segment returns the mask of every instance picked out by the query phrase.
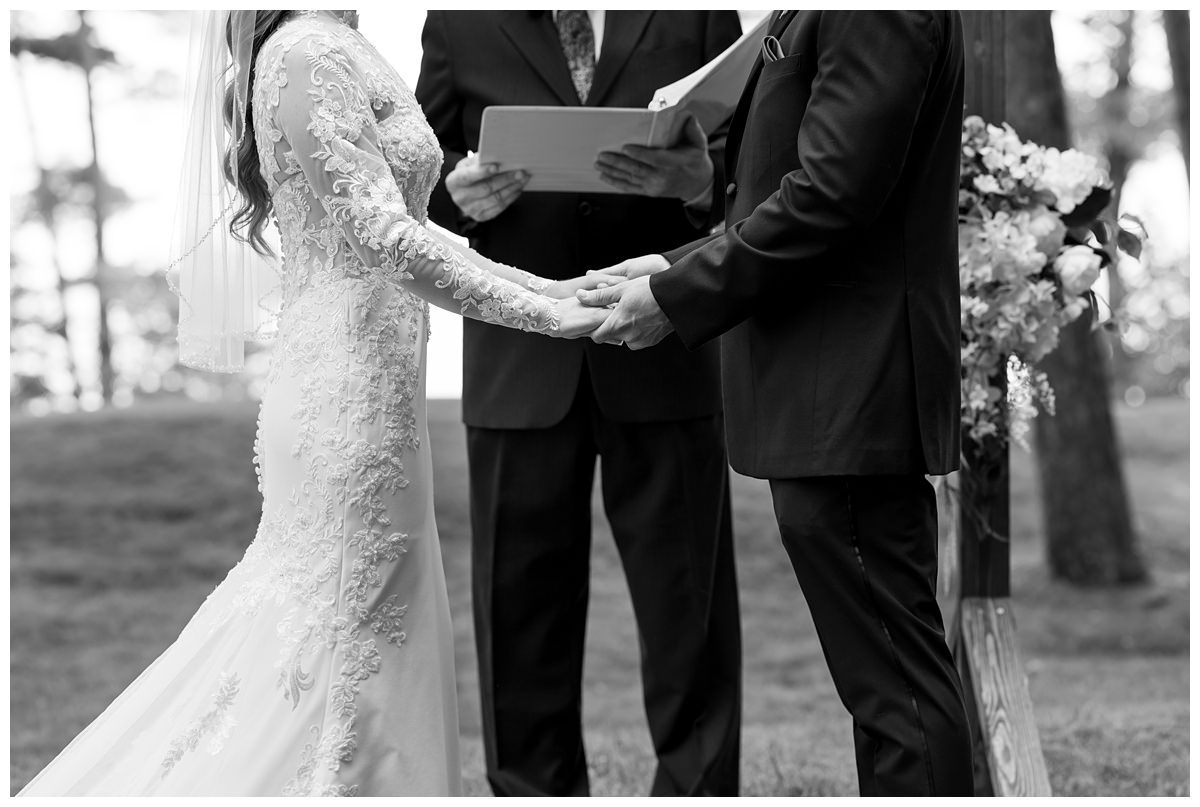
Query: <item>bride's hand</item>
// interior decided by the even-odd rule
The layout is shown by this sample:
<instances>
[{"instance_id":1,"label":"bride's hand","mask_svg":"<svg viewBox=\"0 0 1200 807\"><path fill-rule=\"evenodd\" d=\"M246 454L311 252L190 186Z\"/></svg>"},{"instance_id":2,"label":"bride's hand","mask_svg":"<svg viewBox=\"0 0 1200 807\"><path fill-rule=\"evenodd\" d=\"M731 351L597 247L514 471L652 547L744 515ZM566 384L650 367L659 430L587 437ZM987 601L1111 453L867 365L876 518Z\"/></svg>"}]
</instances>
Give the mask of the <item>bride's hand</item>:
<instances>
[{"instance_id":1,"label":"bride's hand","mask_svg":"<svg viewBox=\"0 0 1200 807\"><path fill-rule=\"evenodd\" d=\"M621 282L656 273L668 268L670 264L662 255L652 254L630 259L606 268L588 271L585 275L564 280L556 280L540 292L545 296L561 300L575 297L576 291L588 291L613 285Z\"/></svg>"},{"instance_id":2,"label":"bride's hand","mask_svg":"<svg viewBox=\"0 0 1200 807\"><path fill-rule=\"evenodd\" d=\"M587 291L616 284L621 279L597 272L590 272L584 275L568 279L555 281L541 292L545 296L557 299L563 299L574 298L577 291Z\"/></svg>"},{"instance_id":3,"label":"bride's hand","mask_svg":"<svg viewBox=\"0 0 1200 807\"><path fill-rule=\"evenodd\" d=\"M623 280L632 280L646 275L650 275L669 268L670 264L662 254L650 254L629 259L615 265L598 270L589 271L586 277L599 277L603 283L614 284Z\"/></svg>"},{"instance_id":4,"label":"bride's hand","mask_svg":"<svg viewBox=\"0 0 1200 807\"><path fill-rule=\"evenodd\" d=\"M589 335L606 321L611 311L607 308L585 306L573 297L557 301L559 317L559 328L555 335L561 338L577 338Z\"/></svg>"}]
</instances>

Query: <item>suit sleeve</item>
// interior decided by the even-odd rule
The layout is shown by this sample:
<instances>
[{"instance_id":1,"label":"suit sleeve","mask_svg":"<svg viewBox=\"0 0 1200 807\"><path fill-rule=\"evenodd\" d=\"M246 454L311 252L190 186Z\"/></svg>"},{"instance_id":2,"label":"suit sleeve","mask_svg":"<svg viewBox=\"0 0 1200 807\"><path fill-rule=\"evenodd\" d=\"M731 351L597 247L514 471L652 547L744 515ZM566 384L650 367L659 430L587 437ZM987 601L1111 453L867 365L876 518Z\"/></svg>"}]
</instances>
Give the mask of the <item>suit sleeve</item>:
<instances>
[{"instance_id":1,"label":"suit sleeve","mask_svg":"<svg viewBox=\"0 0 1200 807\"><path fill-rule=\"evenodd\" d=\"M691 348L719 335L751 316L760 303L794 287L795 278L826 256L832 248L876 220L902 173L914 126L939 53L940 17L931 12L822 12L817 35L817 71L796 140L799 167L782 177L779 189L756 207L750 215L704 246L678 257L678 263L651 278L651 290L685 344Z\"/></svg>"},{"instance_id":2,"label":"suit sleeve","mask_svg":"<svg viewBox=\"0 0 1200 807\"><path fill-rule=\"evenodd\" d=\"M462 121L462 102L455 83L445 11L428 11L422 34L422 60L415 95L442 148L443 160L440 179L432 193L429 205L429 216L433 221L456 234L465 235L475 222L460 212L445 187L445 178L466 155L467 149Z\"/></svg>"},{"instance_id":3,"label":"suit sleeve","mask_svg":"<svg viewBox=\"0 0 1200 807\"><path fill-rule=\"evenodd\" d=\"M662 253L663 256L672 266L691 253L705 246L715 240L723 237L723 233L710 233L699 238L687 244Z\"/></svg>"}]
</instances>

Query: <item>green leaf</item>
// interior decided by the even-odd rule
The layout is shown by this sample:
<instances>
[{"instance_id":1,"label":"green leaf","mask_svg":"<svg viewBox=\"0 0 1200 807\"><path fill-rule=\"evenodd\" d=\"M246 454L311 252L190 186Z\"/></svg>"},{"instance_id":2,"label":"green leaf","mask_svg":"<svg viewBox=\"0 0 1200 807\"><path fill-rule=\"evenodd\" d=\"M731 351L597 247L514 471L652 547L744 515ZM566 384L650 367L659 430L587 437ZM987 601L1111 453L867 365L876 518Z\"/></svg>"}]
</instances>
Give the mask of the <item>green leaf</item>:
<instances>
[{"instance_id":1,"label":"green leaf","mask_svg":"<svg viewBox=\"0 0 1200 807\"><path fill-rule=\"evenodd\" d=\"M1135 215L1126 213L1121 216L1118 221L1117 245L1120 250L1135 258L1140 258L1144 242L1149 238L1147 230L1142 219Z\"/></svg>"},{"instance_id":2,"label":"green leaf","mask_svg":"<svg viewBox=\"0 0 1200 807\"><path fill-rule=\"evenodd\" d=\"M1111 188L1103 187L1095 187L1086 199L1070 212L1061 216L1065 225L1069 227L1082 226L1088 224L1097 218L1111 200L1112 192Z\"/></svg>"},{"instance_id":3,"label":"green leaf","mask_svg":"<svg viewBox=\"0 0 1200 807\"><path fill-rule=\"evenodd\" d=\"M1136 259L1140 259L1143 245L1141 240L1135 235L1126 230L1120 229L1117 235L1117 245L1120 250L1125 253Z\"/></svg>"},{"instance_id":4,"label":"green leaf","mask_svg":"<svg viewBox=\"0 0 1200 807\"><path fill-rule=\"evenodd\" d=\"M1068 227L1064 237L1064 247L1079 245L1087 245L1089 230L1087 227Z\"/></svg>"},{"instance_id":5,"label":"green leaf","mask_svg":"<svg viewBox=\"0 0 1200 807\"><path fill-rule=\"evenodd\" d=\"M1083 296L1089 304L1089 309L1087 315L1090 320L1090 328L1094 333L1101 325L1099 318L1099 305L1097 296L1093 289L1088 289Z\"/></svg>"},{"instance_id":6,"label":"green leaf","mask_svg":"<svg viewBox=\"0 0 1200 807\"><path fill-rule=\"evenodd\" d=\"M1122 229L1126 229L1138 235L1145 241L1149 238L1148 232L1144 220L1140 217L1131 213L1122 213L1117 222Z\"/></svg>"}]
</instances>

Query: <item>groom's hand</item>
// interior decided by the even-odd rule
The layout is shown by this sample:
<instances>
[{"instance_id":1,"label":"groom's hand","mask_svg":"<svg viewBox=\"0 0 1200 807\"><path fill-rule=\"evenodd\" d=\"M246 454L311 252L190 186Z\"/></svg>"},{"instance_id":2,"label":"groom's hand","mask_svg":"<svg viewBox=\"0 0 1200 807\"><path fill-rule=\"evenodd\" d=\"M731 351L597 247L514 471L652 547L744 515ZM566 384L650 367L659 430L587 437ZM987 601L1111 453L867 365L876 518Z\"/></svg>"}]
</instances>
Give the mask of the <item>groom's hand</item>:
<instances>
[{"instance_id":1,"label":"groom's hand","mask_svg":"<svg viewBox=\"0 0 1200 807\"><path fill-rule=\"evenodd\" d=\"M598 270L589 270L587 276L598 278L597 286L607 280L608 286L623 280L630 280L650 275L669 268L670 264L663 255L655 254L650 254L634 258L628 259L620 263Z\"/></svg>"},{"instance_id":2,"label":"groom's hand","mask_svg":"<svg viewBox=\"0 0 1200 807\"><path fill-rule=\"evenodd\" d=\"M598 155L595 165L604 181L624 193L656 197L677 198L688 202L700 196L713 182L713 165L709 154L706 134L694 117L684 127L684 137L681 143L671 148L652 148L629 144L622 147L619 152L605 151Z\"/></svg>"},{"instance_id":3,"label":"groom's hand","mask_svg":"<svg viewBox=\"0 0 1200 807\"><path fill-rule=\"evenodd\" d=\"M633 350L643 349L657 344L675 329L658 304L650 288L648 275L632 280L628 280L613 286L577 292L577 298L587 306L604 307L615 305L606 321L590 334L595 343L624 345Z\"/></svg>"},{"instance_id":4,"label":"groom's hand","mask_svg":"<svg viewBox=\"0 0 1200 807\"><path fill-rule=\"evenodd\" d=\"M454 169L446 176L445 183L447 191L456 205L463 214L478 222L488 221L499 215L520 196L530 177L525 171L500 171L495 163L480 164L477 155L470 154L457 163Z\"/></svg>"}]
</instances>

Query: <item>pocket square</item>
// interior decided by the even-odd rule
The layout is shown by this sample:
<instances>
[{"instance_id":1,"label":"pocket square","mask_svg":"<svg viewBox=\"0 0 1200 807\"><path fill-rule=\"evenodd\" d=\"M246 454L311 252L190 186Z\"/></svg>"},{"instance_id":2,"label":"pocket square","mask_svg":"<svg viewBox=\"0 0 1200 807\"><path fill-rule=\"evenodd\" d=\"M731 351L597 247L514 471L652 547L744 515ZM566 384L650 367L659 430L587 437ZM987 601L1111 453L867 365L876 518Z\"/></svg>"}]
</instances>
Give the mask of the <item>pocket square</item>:
<instances>
[{"instance_id":1,"label":"pocket square","mask_svg":"<svg viewBox=\"0 0 1200 807\"><path fill-rule=\"evenodd\" d=\"M762 42L762 54L764 63L768 63L776 61L783 58L784 54L779 40L773 35L767 35Z\"/></svg>"}]
</instances>

